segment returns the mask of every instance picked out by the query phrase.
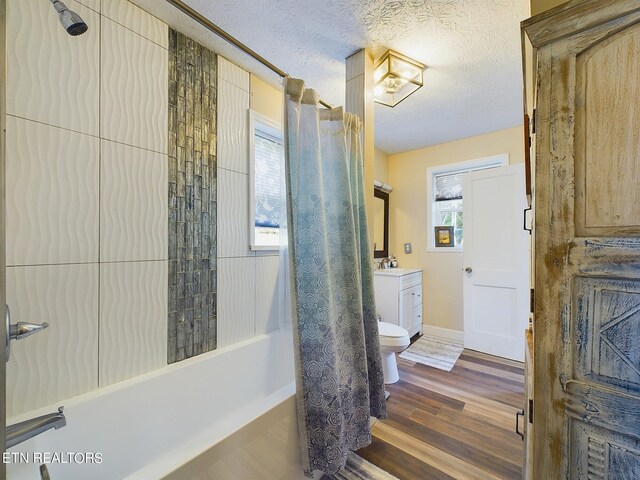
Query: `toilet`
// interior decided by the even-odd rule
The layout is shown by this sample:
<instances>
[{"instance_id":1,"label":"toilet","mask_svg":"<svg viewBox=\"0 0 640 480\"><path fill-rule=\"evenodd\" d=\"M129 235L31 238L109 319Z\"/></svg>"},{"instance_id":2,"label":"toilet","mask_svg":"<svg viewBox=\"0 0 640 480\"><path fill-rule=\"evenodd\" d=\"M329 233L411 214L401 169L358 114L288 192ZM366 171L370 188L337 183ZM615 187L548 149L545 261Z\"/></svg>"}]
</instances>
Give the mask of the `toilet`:
<instances>
[{"instance_id":1,"label":"toilet","mask_svg":"<svg viewBox=\"0 0 640 480\"><path fill-rule=\"evenodd\" d=\"M378 322L379 334L383 367L384 379L384 384L391 384L396 383L399 379L397 364L395 354L403 351L409 346L410 342L409 334L407 330L397 325L381 321Z\"/></svg>"}]
</instances>

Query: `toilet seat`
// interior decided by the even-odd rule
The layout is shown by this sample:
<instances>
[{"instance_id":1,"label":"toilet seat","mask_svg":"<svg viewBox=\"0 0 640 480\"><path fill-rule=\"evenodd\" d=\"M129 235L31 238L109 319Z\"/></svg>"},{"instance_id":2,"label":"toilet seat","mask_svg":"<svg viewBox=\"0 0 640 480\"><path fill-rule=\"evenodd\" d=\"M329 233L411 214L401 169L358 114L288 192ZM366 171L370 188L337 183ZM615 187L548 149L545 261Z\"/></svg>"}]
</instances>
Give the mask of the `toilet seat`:
<instances>
[{"instance_id":1,"label":"toilet seat","mask_svg":"<svg viewBox=\"0 0 640 480\"><path fill-rule=\"evenodd\" d=\"M397 325L385 322L378 322L380 346L385 347L408 347L410 340L407 330Z\"/></svg>"}]
</instances>

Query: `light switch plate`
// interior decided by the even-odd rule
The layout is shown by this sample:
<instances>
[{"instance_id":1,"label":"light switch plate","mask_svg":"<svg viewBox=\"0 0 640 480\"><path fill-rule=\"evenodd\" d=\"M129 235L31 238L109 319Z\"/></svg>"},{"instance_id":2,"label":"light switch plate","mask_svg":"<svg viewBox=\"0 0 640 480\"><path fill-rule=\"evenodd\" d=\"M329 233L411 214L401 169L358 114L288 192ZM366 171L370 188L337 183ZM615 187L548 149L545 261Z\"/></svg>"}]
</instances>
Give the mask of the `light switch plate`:
<instances>
[{"instance_id":1,"label":"light switch plate","mask_svg":"<svg viewBox=\"0 0 640 480\"><path fill-rule=\"evenodd\" d=\"M411 254L412 252L412 244L410 243L404 243L404 253L407 254Z\"/></svg>"}]
</instances>

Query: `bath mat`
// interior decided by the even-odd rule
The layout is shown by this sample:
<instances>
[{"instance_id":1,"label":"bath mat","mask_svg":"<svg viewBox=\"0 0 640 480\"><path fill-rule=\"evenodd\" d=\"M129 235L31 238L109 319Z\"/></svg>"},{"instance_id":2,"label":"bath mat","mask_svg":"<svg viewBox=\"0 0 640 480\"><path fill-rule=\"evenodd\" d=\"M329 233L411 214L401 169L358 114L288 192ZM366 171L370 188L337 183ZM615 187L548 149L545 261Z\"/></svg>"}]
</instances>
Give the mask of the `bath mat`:
<instances>
[{"instance_id":1,"label":"bath mat","mask_svg":"<svg viewBox=\"0 0 640 480\"><path fill-rule=\"evenodd\" d=\"M398 480L396 477L388 473L352 452L349 455L345 468L333 475L324 475L320 480Z\"/></svg>"},{"instance_id":2,"label":"bath mat","mask_svg":"<svg viewBox=\"0 0 640 480\"><path fill-rule=\"evenodd\" d=\"M400 358L440 369L446 371L450 371L453 367L463 350L463 346L457 343L442 339L431 337L424 335L415 342L407 349L399 354Z\"/></svg>"}]
</instances>

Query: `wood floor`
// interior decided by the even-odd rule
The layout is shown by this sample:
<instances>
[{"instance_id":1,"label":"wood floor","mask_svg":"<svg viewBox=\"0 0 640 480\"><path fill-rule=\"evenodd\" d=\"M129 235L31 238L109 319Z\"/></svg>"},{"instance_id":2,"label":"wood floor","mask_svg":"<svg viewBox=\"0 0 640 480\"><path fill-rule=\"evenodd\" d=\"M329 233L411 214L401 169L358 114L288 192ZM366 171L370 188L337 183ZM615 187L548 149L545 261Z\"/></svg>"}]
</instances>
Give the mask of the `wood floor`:
<instances>
[{"instance_id":1,"label":"wood floor","mask_svg":"<svg viewBox=\"0 0 640 480\"><path fill-rule=\"evenodd\" d=\"M373 428L374 441L370 446L356 453L402 480L454 479L458 480L505 479L522 479L523 442L515 432L515 412L522 409L524 396L523 375L523 364L472 351L465 350L452 370L448 372L398 359L400 382L386 386L391 395L388 400L388 419L376 422Z\"/></svg>"}]
</instances>

